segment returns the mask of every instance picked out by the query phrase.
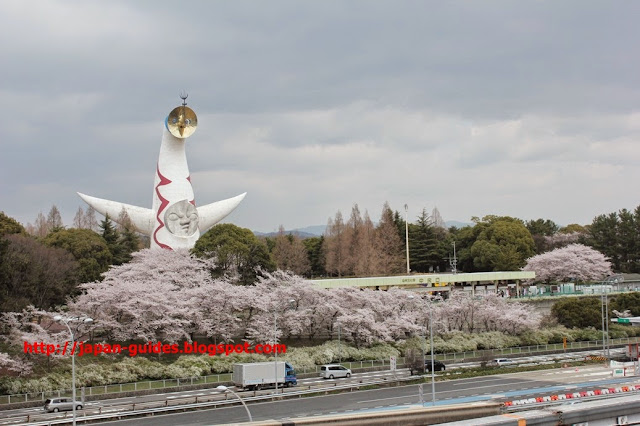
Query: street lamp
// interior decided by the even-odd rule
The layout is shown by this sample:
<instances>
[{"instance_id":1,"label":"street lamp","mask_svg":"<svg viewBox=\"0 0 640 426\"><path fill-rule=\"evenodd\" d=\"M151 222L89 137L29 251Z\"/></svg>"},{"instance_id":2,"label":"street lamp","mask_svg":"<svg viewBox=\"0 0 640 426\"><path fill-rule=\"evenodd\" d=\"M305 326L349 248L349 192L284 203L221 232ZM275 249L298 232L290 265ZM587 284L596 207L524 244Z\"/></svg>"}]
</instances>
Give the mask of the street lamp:
<instances>
[{"instance_id":1,"label":"street lamp","mask_svg":"<svg viewBox=\"0 0 640 426\"><path fill-rule=\"evenodd\" d=\"M64 323L67 328L70 334L71 338L71 343L74 344L75 340L73 332L69 324L69 323L73 322L88 323L94 322L92 318L84 317L85 318L77 317L62 317L61 315L57 315L52 318L57 322ZM76 396L75 373L75 353L71 353L72 361L72 418L73 416L72 424L75 426L76 424Z\"/></svg>"},{"instance_id":2,"label":"street lamp","mask_svg":"<svg viewBox=\"0 0 640 426\"><path fill-rule=\"evenodd\" d=\"M405 224L406 254L407 270L407 274L410 274L409 252L408 228L408 205L406 204L404 205L405 209Z\"/></svg>"},{"instance_id":3,"label":"street lamp","mask_svg":"<svg viewBox=\"0 0 640 426\"><path fill-rule=\"evenodd\" d=\"M457 273L457 266L456 247L456 243L454 239L453 244L453 258L451 262L450 261L452 268L452 273L455 274Z\"/></svg>"},{"instance_id":4,"label":"street lamp","mask_svg":"<svg viewBox=\"0 0 640 426\"><path fill-rule=\"evenodd\" d=\"M602 283L601 306L602 329L603 339L603 356L608 360L610 357L610 351L608 342L609 338L609 321L608 308L607 285L616 284L623 281L624 277L619 274L608 277L604 279Z\"/></svg>"},{"instance_id":5,"label":"street lamp","mask_svg":"<svg viewBox=\"0 0 640 426\"><path fill-rule=\"evenodd\" d=\"M436 406L435 405L435 365L434 354L433 335L433 331L432 302L430 299L429 304L429 319L430 341L431 370L432 405ZM425 354L426 352L425 345L426 347L426 338L424 335L424 328L422 328L423 350L423 366L426 366ZM409 299L414 299L414 295L408 295Z\"/></svg>"},{"instance_id":6,"label":"street lamp","mask_svg":"<svg viewBox=\"0 0 640 426\"><path fill-rule=\"evenodd\" d=\"M277 309L274 308L274 346L275 362L274 366L275 370L275 393L278 394L278 355L277 340L278 342L277 335ZM295 299L291 299L288 301L289 305L295 303Z\"/></svg>"},{"instance_id":7,"label":"street lamp","mask_svg":"<svg viewBox=\"0 0 640 426\"><path fill-rule=\"evenodd\" d=\"M219 385L216 389L221 392L226 393L226 392L230 392L239 399L242 404L246 410L247 413L249 418L249 421L252 422L252 416L247 406L244 401L237 393L223 385Z\"/></svg>"}]
</instances>

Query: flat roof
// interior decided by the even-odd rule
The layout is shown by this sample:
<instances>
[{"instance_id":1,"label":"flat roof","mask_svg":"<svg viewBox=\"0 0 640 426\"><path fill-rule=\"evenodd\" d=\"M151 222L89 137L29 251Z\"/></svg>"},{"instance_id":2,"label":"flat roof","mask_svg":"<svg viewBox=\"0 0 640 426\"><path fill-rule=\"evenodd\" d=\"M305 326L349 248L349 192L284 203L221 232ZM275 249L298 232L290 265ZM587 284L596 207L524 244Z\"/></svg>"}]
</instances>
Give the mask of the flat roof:
<instances>
[{"instance_id":1,"label":"flat roof","mask_svg":"<svg viewBox=\"0 0 640 426\"><path fill-rule=\"evenodd\" d=\"M502 271L497 272L457 273L458 274L449 273L409 275L382 277L350 278L326 279L310 280L313 284L322 288L361 287L392 286L405 287L441 287L456 283L469 282L488 282L510 280L527 280L535 278L535 271Z\"/></svg>"}]
</instances>

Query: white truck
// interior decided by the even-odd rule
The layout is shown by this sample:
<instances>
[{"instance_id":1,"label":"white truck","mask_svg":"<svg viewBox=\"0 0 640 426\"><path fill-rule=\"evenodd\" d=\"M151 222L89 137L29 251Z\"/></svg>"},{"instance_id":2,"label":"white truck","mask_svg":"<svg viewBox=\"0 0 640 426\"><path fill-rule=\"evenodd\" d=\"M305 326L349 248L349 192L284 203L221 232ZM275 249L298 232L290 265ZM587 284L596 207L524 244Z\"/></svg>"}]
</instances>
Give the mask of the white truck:
<instances>
[{"instance_id":1,"label":"white truck","mask_svg":"<svg viewBox=\"0 0 640 426\"><path fill-rule=\"evenodd\" d=\"M233 365L233 380L236 387L248 390L257 390L267 387L275 387L276 382L280 386L285 387L297 385L296 373L292 366L288 363L280 361L281 362L238 363Z\"/></svg>"}]
</instances>

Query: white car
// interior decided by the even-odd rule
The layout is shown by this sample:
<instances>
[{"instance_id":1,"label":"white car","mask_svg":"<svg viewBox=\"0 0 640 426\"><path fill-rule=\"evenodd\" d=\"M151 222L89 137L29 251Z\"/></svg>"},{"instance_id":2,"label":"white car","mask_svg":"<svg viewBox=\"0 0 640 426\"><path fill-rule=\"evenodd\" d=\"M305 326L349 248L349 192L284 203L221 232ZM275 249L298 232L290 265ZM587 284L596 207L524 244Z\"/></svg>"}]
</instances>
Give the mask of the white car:
<instances>
[{"instance_id":1,"label":"white car","mask_svg":"<svg viewBox=\"0 0 640 426\"><path fill-rule=\"evenodd\" d=\"M514 365L518 364L514 361L510 359L506 358L497 358L487 363L487 366L498 366L496 367L504 366Z\"/></svg>"},{"instance_id":2,"label":"white car","mask_svg":"<svg viewBox=\"0 0 640 426\"><path fill-rule=\"evenodd\" d=\"M47 412L72 411L74 405L71 398L54 398L45 400L44 410ZM81 410L83 407L82 403L78 401L75 401L76 410Z\"/></svg>"},{"instance_id":3,"label":"white car","mask_svg":"<svg viewBox=\"0 0 640 426\"><path fill-rule=\"evenodd\" d=\"M348 378L351 377L351 370L341 365L337 364L332 364L326 365L321 366L320 371L320 377L331 379L344 377Z\"/></svg>"}]
</instances>

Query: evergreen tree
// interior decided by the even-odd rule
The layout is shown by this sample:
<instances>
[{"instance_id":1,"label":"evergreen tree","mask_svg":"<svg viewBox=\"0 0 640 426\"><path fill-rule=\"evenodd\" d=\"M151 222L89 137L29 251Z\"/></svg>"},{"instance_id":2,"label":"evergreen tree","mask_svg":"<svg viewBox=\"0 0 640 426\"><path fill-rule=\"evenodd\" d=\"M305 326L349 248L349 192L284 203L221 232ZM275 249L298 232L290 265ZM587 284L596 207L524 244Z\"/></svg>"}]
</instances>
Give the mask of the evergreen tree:
<instances>
[{"instance_id":1,"label":"evergreen tree","mask_svg":"<svg viewBox=\"0 0 640 426\"><path fill-rule=\"evenodd\" d=\"M425 273L434 271L439 263L437 245L437 240L435 232L426 209L423 209L415 224L409 224L409 243L410 263L411 271Z\"/></svg>"},{"instance_id":2,"label":"evergreen tree","mask_svg":"<svg viewBox=\"0 0 640 426\"><path fill-rule=\"evenodd\" d=\"M403 241L405 241L406 237L406 222L400 213L396 210L393 214L393 221L397 231L398 235L401 239Z\"/></svg>"},{"instance_id":3,"label":"evergreen tree","mask_svg":"<svg viewBox=\"0 0 640 426\"><path fill-rule=\"evenodd\" d=\"M6 215L4 212L0 211L0 236L11 234L17 234L15 233L25 234L25 228L18 222L14 219Z\"/></svg>"},{"instance_id":4,"label":"evergreen tree","mask_svg":"<svg viewBox=\"0 0 640 426\"><path fill-rule=\"evenodd\" d=\"M135 232L135 228L130 218L123 208L118 217L118 225L117 229L119 233L118 243L121 250L120 258L115 260L119 262L113 264L128 263L132 258L131 254L141 249L142 245L139 235Z\"/></svg>"},{"instance_id":5,"label":"evergreen tree","mask_svg":"<svg viewBox=\"0 0 640 426\"><path fill-rule=\"evenodd\" d=\"M130 257L125 251L120 238L121 238L120 233L112 223L108 215L106 215L99 225L101 232L100 234L106 243L109 250L112 256L112 265L120 265L126 262Z\"/></svg>"},{"instance_id":6,"label":"evergreen tree","mask_svg":"<svg viewBox=\"0 0 640 426\"><path fill-rule=\"evenodd\" d=\"M309 274L311 278L316 277L322 277L327 276L327 272L325 268L324 240L324 236L308 238L301 240L307 251L308 258L310 263L310 270Z\"/></svg>"},{"instance_id":7,"label":"evergreen tree","mask_svg":"<svg viewBox=\"0 0 640 426\"><path fill-rule=\"evenodd\" d=\"M589 228L588 246L589 245L609 258L612 263L612 267L614 271L621 271L621 266L620 251L618 248L618 237L617 233L618 229L619 221L617 213L614 212L607 215L600 215L595 218Z\"/></svg>"}]
</instances>

